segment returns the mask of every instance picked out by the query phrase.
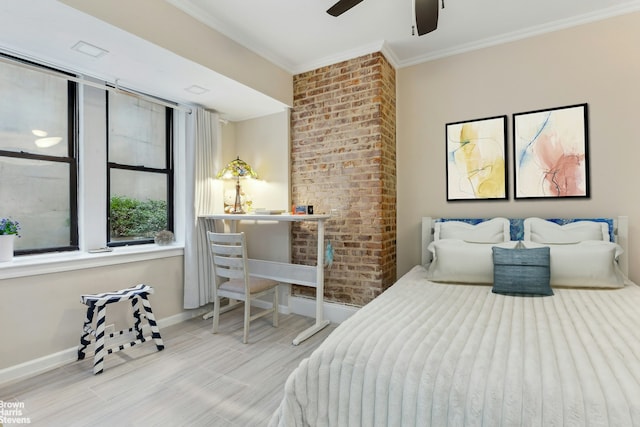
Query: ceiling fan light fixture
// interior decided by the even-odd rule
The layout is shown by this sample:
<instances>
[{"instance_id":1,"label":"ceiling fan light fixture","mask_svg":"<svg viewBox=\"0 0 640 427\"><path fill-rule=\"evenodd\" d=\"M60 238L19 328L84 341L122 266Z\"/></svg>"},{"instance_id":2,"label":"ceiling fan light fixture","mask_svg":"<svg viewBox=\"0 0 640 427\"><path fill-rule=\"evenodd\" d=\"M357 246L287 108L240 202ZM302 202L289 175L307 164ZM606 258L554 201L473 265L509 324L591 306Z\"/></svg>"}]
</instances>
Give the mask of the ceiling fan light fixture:
<instances>
[{"instance_id":1,"label":"ceiling fan light fixture","mask_svg":"<svg viewBox=\"0 0 640 427\"><path fill-rule=\"evenodd\" d=\"M413 6L415 24L412 28L412 36L415 35L416 29L419 36L429 33L437 29L438 18L440 3L444 9L444 0L413 0ZM339 16L349 10L364 0L339 0L327 10L327 13L335 17Z\"/></svg>"}]
</instances>

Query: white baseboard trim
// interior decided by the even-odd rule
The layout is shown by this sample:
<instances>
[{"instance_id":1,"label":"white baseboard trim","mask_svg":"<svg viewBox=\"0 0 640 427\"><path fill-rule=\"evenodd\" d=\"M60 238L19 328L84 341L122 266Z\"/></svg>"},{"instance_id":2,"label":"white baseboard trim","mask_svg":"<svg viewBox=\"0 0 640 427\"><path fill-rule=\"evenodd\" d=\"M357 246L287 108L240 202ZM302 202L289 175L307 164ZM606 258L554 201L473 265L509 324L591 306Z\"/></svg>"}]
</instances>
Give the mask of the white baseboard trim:
<instances>
[{"instance_id":1,"label":"white baseboard trim","mask_svg":"<svg viewBox=\"0 0 640 427\"><path fill-rule=\"evenodd\" d=\"M334 323L341 323L355 313L360 307L324 301L324 319L329 320ZM315 318L316 314L316 299L291 296L289 296L289 308L291 313L305 316Z\"/></svg>"},{"instance_id":2,"label":"white baseboard trim","mask_svg":"<svg viewBox=\"0 0 640 427\"><path fill-rule=\"evenodd\" d=\"M74 347L52 354L3 369L0 369L0 386L13 382L31 377L59 367L76 361L78 346ZM158 325L160 329L200 316L208 311L205 309L196 309L182 312L164 319L158 319Z\"/></svg>"}]
</instances>

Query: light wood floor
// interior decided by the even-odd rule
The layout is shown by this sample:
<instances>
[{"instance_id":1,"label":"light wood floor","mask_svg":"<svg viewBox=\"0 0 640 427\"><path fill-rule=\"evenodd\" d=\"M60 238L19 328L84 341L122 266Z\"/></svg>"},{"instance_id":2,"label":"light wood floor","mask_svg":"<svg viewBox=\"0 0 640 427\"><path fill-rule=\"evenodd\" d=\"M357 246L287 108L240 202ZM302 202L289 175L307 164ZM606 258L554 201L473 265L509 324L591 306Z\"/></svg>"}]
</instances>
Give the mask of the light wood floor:
<instances>
[{"instance_id":1,"label":"light wood floor","mask_svg":"<svg viewBox=\"0 0 640 427\"><path fill-rule=\"evenodd\" d=\"M248 344L242 344L242 310L235 310L220 316L221 333L215 335L211 334L211 319L204 321L200 317L160 330L166 348L158 353L153 341L107 356L105 371L99 375L92 375L93 356L24 381L0 388L0 400L23 402L22 417L29 417L32 426L265 426L281 400L285 381L294 368L318 346L336 326L332 325L295 347L290 343L298 333L314 323L313 319L295 315L281 315L279 328L273 328L267 318L253 321Z\"/></svg>"}]
</instances>

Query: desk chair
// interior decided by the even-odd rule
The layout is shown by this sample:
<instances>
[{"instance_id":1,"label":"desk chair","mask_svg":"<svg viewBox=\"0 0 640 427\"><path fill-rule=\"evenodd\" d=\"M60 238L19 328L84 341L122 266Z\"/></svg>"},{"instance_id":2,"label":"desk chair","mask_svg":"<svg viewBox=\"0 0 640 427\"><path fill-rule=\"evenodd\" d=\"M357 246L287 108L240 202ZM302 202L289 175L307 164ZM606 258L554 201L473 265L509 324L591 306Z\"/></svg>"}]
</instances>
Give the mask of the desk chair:
<instances>
[{"instance_id":1,"label":"desk chair","mask_svg":"<svg viewBox=\"0 0 640 427\"><path fill-rule=\"evenodd\" d=\"M244 232L238 233L221 233L207 232L215 280L214 295L213 334L218 332L221 298L225 297L231 300L244 301L244 328L243 343L247 344L250 324L251 321L269 314L273 314L273 326L278 327L278 296L277 287L279 283L274 280L255 277L251 276L248 270L248 261L246 243L246 238ZM272 309L262 310L251 317L251 301L270 292L273 292L273 305ZM226 306L224 312L241 304L230 302L230 306Z\"/></svg>"}]
</instances>

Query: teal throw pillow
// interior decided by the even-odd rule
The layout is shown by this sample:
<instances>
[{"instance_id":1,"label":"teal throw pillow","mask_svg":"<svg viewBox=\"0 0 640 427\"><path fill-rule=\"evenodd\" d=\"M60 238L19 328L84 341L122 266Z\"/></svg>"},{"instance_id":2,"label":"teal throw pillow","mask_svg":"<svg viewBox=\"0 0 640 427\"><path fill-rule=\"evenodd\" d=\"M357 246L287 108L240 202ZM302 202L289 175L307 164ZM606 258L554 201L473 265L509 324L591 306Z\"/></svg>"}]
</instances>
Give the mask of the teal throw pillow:
<instances>
[{"instance_id":1,"label":"teal throw pillow","mask_svg":"<svg viewBox=\"0 0 640 427\"><path fill-rule=\"evenodd\" d=\"M512 249L493 247L494 279L493 292L498 294L520 296L524 295L531 296L550 296L554 293L550 285L550 247L530 248L518 248Z\"/></svg>"}]
</instances>

